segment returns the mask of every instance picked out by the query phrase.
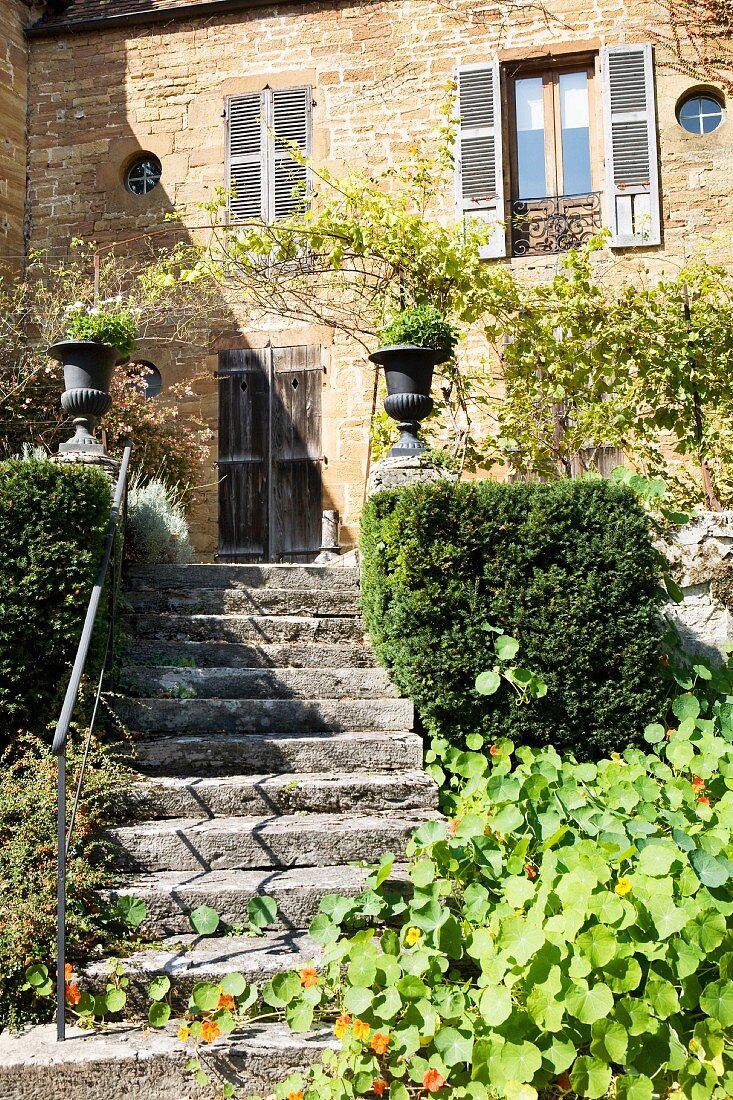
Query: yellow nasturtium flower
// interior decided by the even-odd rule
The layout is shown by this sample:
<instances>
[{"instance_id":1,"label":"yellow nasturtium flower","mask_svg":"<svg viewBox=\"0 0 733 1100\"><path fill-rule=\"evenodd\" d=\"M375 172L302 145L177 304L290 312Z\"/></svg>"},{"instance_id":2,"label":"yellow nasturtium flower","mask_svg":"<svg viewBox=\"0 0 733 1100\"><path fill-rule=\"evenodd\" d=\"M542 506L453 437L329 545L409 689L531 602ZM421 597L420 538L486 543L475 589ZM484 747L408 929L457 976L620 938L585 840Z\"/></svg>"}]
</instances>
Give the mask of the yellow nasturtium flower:
<instances>
[{"instance_id":1,"label":"yellow nasturtium flower","mask_svg":"<svg viewBox=\"0 0 733 1100\"><path fill-rule=\"evenodd\" d=\"M614 889L617 894L622 897L630 893L632 889L632 885L630 881L627 877L620 877Z\"/></svg>"},{"instance_id":2,"label":"yellow nasturtium flower","mask_svg":"<svg viewBox=\"0 0 733 1100\"><path fill-rule=\"evenodd\" d=\"M408 946L413 946L421 940L422 934L418 928L414 927L409 927L405 936L405 941Z\"/></svg>"}]
</instances>

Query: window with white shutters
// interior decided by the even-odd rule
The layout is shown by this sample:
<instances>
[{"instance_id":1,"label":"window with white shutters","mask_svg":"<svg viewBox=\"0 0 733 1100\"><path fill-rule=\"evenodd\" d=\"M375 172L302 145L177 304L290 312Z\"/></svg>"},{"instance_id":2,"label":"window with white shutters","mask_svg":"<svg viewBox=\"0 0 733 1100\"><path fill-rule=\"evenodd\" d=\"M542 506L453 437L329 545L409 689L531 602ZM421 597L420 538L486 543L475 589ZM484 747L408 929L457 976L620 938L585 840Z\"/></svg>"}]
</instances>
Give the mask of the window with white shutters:
<instances>
[{"instance_id":1,"label":"window with white shutters","mask_svg":"<svg viewBox=\"0 0 733 1100\"><path fill-rule=\"evenodd\" d=\"M660 244L660 221L656 126L652 49L648 44L606 47L602 53L604 93L604 125L607 199L612 237L611 243L615 248Z\"/></svg>"},{"instance_id":2,"label":"window with white shutters","mask_svg":"<svg viewBox=\"0 0 733 1100\"><path fill-rule=\"evenodd\" d=\"M487 257L505 256L508 242L512 256L552 254L578 247L607 225L613 248L660 244L659 191L652 49L646 44L608 47L601 52L600 80L597 54L565 55L552 61L487 62L458 67L458 109L460 121L456 144L456 208L458 219L478 218L493 223L497 228L483 254Z\"/></svg>"},{"instance_id":3,"label":"window with white shutters","mask_svg":"<svg viewBox=\"0 0 733 1100\"><path fill-rule=\"evenodd\" d=\"M266 89L261 92L229 97L226 104L227 134L226 186L228 193L228 217L231 222L249 219L259 219L269 222L296 214L306 207L310 185L309 170L292 155L295 147L305 158L311 155L311 90L308 86L284 89Z\"/></svg>"},{"instance_id":4,"label":"window with white shutters","mask_svg":"<svg viewBox=\"0 0 733 1100\"><path fill-rule=\"evenodd\" d=\"M460 120L456 153L456 202L458 218L485 220L496 227L490 239L481 254L488 257L500 257L506 255L506 237L504 225L504 189L499 62L462 66L458 69L458 101Z\"/></svg>"}]
</instances>

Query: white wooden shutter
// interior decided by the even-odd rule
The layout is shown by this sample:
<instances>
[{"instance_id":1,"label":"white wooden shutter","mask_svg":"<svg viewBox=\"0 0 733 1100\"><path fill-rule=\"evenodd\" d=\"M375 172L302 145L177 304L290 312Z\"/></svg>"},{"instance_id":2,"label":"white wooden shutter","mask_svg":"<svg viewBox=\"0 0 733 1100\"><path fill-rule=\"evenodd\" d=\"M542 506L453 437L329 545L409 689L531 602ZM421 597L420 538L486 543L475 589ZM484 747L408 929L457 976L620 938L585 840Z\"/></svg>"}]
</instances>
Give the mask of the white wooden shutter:
<instances>
[{"instance_id":1,"label":"white wooden shutter","mask_svg":"<svg viewBox=\"0 0 733 1100\"><path fill-rule=\"evenodd\" d=\"M612 247L630 247L659 244L661 240L653 61L651 45L636 44L607 47L602 51L606 187Z\"/></svg>"},{"instance_id":2,"label":"white wooden shutter","mask_svg":"<svg viewBox=\"0 0 733 1100\"><path fill-rule=\"evenodd\" d=\"M265 188L263 174L264 159L263 155L264 117L265 106L263 94L258 92L239 96L229 97L226 104L227 139L226 185L228 193L228 221L234 221L267 217Z\"/></svg>"},{"instance_id":3,"label":"white wooden shutter","mask_svg":"<svg viewBox=\"0 0 733 1100\"><path fill-rule=\"evenodd\" d=\"M495 61L458 67L458 105L460 121L456 153L456 204L458 218L478 218L495 226L491 239L480 251L483 257L501 257L506 255L506 232L504 226L504 195L501 110L499 63Z\"/></svg>"},{"instance_id":4,"label":"white wooden shutter","mask_svg":"<svg viewBox=\"0 0 733 1100\"><path fill-rule=\"evenodd\" d=\"M293 157L289 146L295 145L303 156L309 157L311 152L311 106L312 94L309 86L272 91L272 114L269 156L269 219L278 220L303 211L310 182L307 166L298 163Z\"/></svg>"}]
</instances>

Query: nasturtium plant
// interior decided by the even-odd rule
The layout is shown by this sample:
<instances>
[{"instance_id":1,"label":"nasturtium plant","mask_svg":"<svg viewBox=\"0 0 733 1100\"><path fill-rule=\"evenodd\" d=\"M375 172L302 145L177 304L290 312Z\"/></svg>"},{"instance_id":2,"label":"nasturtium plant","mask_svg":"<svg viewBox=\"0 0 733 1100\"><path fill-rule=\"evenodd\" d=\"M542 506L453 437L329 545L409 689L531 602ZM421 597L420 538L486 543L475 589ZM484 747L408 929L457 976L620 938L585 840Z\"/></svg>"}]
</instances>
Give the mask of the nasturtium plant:
<instances>
[{"instance_id":1,"label":"nasturtium plant","mask_svg":"<svg viewBox=\"0 0 733 1100\"><path fill-rule=\"evenodd\" d=\"M327 1100L380 1096L403 1100L433 1095L452 1100L536 1100L539 1094L569 1093L595 1100L612 1095L628 1100L649 1100L672 1093L688 1100L729 1097L733 1091L733 719L727 697L705 694L710 681L691 672L694 682L672 707L678 726L648 726L645 736L654 751L631 748L593 763L561 758L552 748L530 749L502 739L485 753L469 749L455 757L463 783L450 820L424 822L409 840L407 872L396 870L389 858L376 867L358 898L326 897L310 931L324 951L312 981L295 970L272 980L265 1001L282 1007L290 1023L330 1016L341 1048L326 1051L318 1064L282 1083L275 1097Z\"/></svg>"}]
</instances>

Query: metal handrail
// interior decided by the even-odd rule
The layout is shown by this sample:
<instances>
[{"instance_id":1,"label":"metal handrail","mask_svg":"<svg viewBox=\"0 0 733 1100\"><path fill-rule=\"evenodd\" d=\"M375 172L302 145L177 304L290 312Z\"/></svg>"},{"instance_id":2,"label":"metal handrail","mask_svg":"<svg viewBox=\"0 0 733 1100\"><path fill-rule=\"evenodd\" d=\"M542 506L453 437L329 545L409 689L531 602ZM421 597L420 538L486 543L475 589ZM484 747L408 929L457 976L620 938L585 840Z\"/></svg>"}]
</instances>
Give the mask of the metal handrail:
<instances>
[{"instance_id":1,"label":"metal handrail","mask_svg":"<svg viewBox=\"0 0 733 1100\"><path fill-rule=\"evenodd\" d=\"M126 515L126 502L127 474L132 446L128 443L125 447L112 503L104 550L95 582L92 590L72 671L53 738L52 753L58 757L57 824L57 1041L65 1040L65 986L66 867L69 849L83 782L104 676L108 669L113 648L118 574L116 555L117 533L121 516ZM66 745L69 728L76 705L110 561L112 561L112 584L110 588L110 610L105 652L99 676L91 718L87 731L83 755L68 830L66 826Z\"/></svg>"}]
</instances>

